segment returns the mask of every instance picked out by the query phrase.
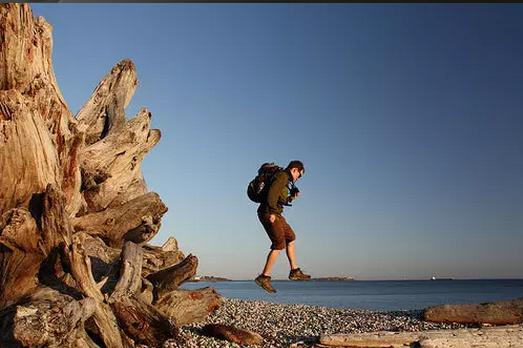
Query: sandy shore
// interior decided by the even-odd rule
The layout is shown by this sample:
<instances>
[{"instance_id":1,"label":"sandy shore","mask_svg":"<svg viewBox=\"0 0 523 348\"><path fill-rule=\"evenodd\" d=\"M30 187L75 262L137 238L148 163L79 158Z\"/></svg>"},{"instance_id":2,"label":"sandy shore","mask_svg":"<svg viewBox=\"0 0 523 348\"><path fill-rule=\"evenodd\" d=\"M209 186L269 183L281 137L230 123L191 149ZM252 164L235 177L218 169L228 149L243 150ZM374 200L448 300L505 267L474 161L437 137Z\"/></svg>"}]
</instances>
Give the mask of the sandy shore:
<instances>
[{"instance_id":1,"label":"sandy shore","mask_svg":"<svg viewBox=\"0 0 523 348\"><path fill-rule=\"evenodd\" d=\"M198 329L209 323L218 323L232 325L236 327L257 332L264 337L264 347L288 347L292 344L296 347L311 347L318 342L320 334L351 333L357 333L377 331L420 331L424 330L460 328L465 326L456 324L438 324L426 322L421 319L422 311L410 311L382 312L301 305L286 305L276 304L264 301L253 301L230 299L224 299L222 306L218 311L208 317L206 321L183 327L181 331L186 341L183 345L172 342L166 343L165 347L173 348L178 347L241 347L237 344L202 336Z\"/></svg>"}]
</instances>

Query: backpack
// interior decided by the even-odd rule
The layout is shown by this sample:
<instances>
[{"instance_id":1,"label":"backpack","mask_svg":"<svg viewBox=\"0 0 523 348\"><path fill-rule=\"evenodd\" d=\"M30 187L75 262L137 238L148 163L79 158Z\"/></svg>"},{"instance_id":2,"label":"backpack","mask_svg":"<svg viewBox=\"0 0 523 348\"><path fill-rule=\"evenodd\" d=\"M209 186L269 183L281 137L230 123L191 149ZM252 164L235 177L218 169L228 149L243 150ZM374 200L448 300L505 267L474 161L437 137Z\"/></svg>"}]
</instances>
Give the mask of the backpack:
<instances>
[{"instance_id":1,"label":"backpack","mask_svg":"<svg viewBox=\"0 0 523 348\"><path fill-rule=\"evenodd\" d=\"M275 174L283 170L283 168L278 166L274 162L267 163L262 164L258 171L258 175L248 184L247 190L247 194L250 200L256 203L262 203L266 198L270 185Z\"/></svg>"}]
</instances>

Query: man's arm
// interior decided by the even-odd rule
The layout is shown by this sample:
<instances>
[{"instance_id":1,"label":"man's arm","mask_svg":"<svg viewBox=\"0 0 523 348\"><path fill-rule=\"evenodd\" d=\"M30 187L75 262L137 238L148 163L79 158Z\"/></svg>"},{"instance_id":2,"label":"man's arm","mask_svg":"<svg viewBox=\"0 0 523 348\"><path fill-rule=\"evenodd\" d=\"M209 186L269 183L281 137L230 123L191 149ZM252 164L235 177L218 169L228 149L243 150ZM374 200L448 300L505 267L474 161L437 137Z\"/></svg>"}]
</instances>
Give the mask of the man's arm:
<instances>
[{"instance_id":1,"label":"man's arm","mask_svg":"<svg viewBox=\"0 0 523 348\"><path fill-rule=\"evenodd\" d=\"M288 180L286 173L279 173L275 176L274 180L269 189L267 199L267 204L269 209L269 213L272 215L278 212L278 208L277 203L282 191L286 187Z\"/></svg>"}]
</instances>

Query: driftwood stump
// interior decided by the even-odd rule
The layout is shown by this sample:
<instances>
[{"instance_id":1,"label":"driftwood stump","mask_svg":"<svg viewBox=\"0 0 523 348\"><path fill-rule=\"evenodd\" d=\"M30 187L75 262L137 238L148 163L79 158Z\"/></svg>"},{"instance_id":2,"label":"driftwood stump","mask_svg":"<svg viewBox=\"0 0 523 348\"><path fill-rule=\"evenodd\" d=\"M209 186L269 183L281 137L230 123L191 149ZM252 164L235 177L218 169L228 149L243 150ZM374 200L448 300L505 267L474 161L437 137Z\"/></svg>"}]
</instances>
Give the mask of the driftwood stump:
<instances>
[{"instance_id":1,"label":"driftwood stump","mask_svg":"<svg viewBox=\"0 0 523 348\"><path fill-rule=\"evenodd\" d=\"M139 343L158 348L167 339L179 339L177 325L203 319L220 304L220 295L208 288L188 292L178 289L179 285L195 274L198 261L194 255L184 256L172 238L162 248L145 244L157 234L167 208L156 193L148 191L141 170L141 161L160 139L160 130L150 129L151 113L144 108L133 118L127 121L124 110L133 96L137 83L135 65L129 60L122 60L106 75L77 115L72 115L57 85L51 61L52 43L51 26L42 18L35 19L28 4L0 4L0 346L29 347L132 347Z\"/></svg>"}]
</instances>

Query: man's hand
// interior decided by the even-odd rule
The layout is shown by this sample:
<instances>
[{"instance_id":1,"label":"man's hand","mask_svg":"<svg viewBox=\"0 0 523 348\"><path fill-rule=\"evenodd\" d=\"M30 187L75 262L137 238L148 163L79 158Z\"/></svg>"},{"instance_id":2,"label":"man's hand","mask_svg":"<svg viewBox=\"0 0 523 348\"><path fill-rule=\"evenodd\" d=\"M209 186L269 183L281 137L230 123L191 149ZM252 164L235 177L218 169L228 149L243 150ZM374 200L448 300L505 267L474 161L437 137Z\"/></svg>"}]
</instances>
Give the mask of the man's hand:
<instances>
[{"instance_id":1,"label":"man's hand","mask_svg":"<svg viewBox=\"0 0 523 348\"><path fill-rule=\"evenodd\" d=\"M275 222L276 218L275 214L270 214L269 219L270 222L273 223Z\"/></svg>"}]
</instances>

